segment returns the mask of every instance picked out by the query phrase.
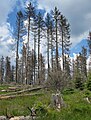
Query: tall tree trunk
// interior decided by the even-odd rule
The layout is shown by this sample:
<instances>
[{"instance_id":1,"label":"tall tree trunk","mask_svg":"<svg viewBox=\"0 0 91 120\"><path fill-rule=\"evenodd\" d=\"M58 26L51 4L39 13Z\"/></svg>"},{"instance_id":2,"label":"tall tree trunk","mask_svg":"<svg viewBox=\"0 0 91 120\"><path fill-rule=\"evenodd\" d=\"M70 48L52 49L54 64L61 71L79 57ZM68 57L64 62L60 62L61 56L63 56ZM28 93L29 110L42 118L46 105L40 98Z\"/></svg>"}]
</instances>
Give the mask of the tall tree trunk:
<instances>
[{"instance_id":1,"label":"tall tree trunk","mask_svg":"<svg viewBox=\"0 0 91 120\"><path fill-rule=\"evenodd\" d=\"M18 81L18 61L19 57L18 52L19 44L20 34L19 36L20 32L20 20L19 18L18 29L18 35L17 44L16 57L16 84Z\"/></svg>"},{"instance_id":2,"label":"tall tree trunk","mask_svg":"<svg viewBox=\"0 0 91 120\"><path fill-rule=\"evenodd\" d=\"M35 75L36 63L36 36L34 32L34 85L35 83Z\"/></svg>"},{"instance_id":3,"label":"tall tree trunk","mask_svg":"<svg viewBox=\"0 0 91 120\"><path fill-rule=\"evenodd\" d=\"M28 36L27 47L27 51L26 64L26 84L28 84L28 71L29 73L28 67L28 63L29 51L29 46L30 34L30 15L28 18Z\"/></svg>"},{"instance_id":4,"label":"tall tree trunk","mask_svg":"<svg viewBox=\"0 0 91 120\"><path fill-rule=\"evenodd\" d=\"M38 28L38 75L39 85L40 83L40 28Z\"/></svg>"},{"instance_id":5,"label":"tall tree trunk","mask_svg":"<svg viewBox=\"0 0 91 120\"><path fill-rule=\"evenodd\" d=\"M62 65L64 71L64 46L63 33L63 29L62 32Z\"/></svg>"},{"instance_id":6,"label":"tall tree trunk","mask_svg":"<svg viewBox=\"0 0 91 120\"><path fill-rule=\"evenodd\" d=\"M48 27L47 34L47 55L48 67L48 77L49 75L50 70L49 57L49 29Z\"/></svg>"},{"instance_id":7,"label":"tall tree trunk","mask_svg":"<svg viewBox=\"0 0 91 120\"><path fill-rule=\"evenodd\" d=\"M57 26L58 20L56 18L56 62L57 70L59 66L58 65L58 33L57 35L58 30Z\"/></svg>"},{"instance_id":8,"label":"tall tree trunk","mask_svg":"<svg viewBox=\"0 0 91 120\"><path fill-rule=\"evenodd\" d=\"M51 26L50 33L51 37L50 35L51 39L50 37L51 41L51 67L53 72L53 37L52 28L52 24Z\"/></svg>"}]
</instances>

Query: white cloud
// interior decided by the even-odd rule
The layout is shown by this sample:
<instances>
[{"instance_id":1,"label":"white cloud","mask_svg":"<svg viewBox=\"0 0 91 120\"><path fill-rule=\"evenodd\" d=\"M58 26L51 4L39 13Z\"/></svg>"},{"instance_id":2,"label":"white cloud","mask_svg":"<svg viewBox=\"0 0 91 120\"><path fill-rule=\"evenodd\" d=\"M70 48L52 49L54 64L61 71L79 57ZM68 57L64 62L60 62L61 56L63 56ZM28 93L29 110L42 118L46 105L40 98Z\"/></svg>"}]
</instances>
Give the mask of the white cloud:
<instances>
[{"instance_id":1,"label":"white cloud","mask_svg":"<svg viewBox=\"0 0 91 120\"><path fill-rule=\"evenodd\" d=\"M88 37L88 33L90 29L91 21L91 7L90 3L91 1L89 0L84 0L86 1L80 0L75 0L77 1L69 0L38 0L39 7L38 5L38 7L42 9L42 8L47 10L49 13L50 9L54 9L54 8L56 5L68 19L71 25L71 30L72 28L71 33L72 33L71 36L71 41L73 44L74 45L78 42L80 42L83 38L87 38ZM11 54L10 50L8 46L11 44L12 44L12 37L9 30L10 26L7 22L8 14L12 11L14 6L15 6L16 1L19 1L17 0L2 0L1 4L0 5L0 12L1 10L0 15L0 42L3 42L1 43L0 44L1 49L2 47L2 51L0 51L0 56L3 55L5 56L9 54L10 56ZM45 53L46 47L44 47L44 45L41 48L41 52ZM24 7L24 4L23 0L20 0L21 6ZM26 44L27 38L25 35L24 37L26 41L25 42ZM26 0L25 4L26 3L27 5L29 0ZM27 24L27 22L24 23ZM44 42L42 43L44 44ZM3 50L3 54L2 52Z\"/></svg>"},{"instance_id":2,"label":"white cloud","mask_svg":"<svg viewBox=\"0 0 91 120\"><path fill-rule=\"evenodd\" d=\"M1 32L0 37L0 50L1 48L0 52L0 56L4 55L2 56L6 57L8 54L8 56L12 56L12 49L10 49L11 46L14 42L14 40L13 40L9 30L10 25L8 24L2 24L0 27L0 34Z\"/></svg>"},{"instance_id":3,"label":"white cloud","mask_svg":"<svg viewBox=\"0 0 91 120\"><path fill-rule=\"evenodd\" d=\"M7 23L8 16L11 11L12 13L13 7L14 7L17 0L2 0L0 6L0 12L1 10L0 15L0 50L1 48L0 52L0 56L4 55L2 56L6 57L7 56L12 56L13 54L11 49L10 48L10 47L13 43L14 39L13 41L12 36L9 30L10 28L11 30L10 25L11 24Z\"/></svg>"},{"instance_id":4,"label":"white cloud","mask_svg":"<svg viewBox=\"0 0 91 120\"><path fill-rule=\"evenodd\" d=\"M88 36L88 33L87 32L91 29L91 7L90 3L91 1L89 0L74 0L76 1L72 0L38 0L39 6L39 8L43 8L47 10L49 13L49 10L53 9L51 10L53 10L56 5L60 10L66 17L71 25L71 37L72 37L71 39L74 46L75 44L83 39L81 36L85 37L84 36L84 33L87 33L86 36Z\"/></svg>"},{"instance_id":5,"label":"white cloud","mask_svg":"<svg viewBox=\"0 0 91 120\"><path fill-rule=\"evenodd\" d=\"M0 27L0 37L2 37L2 39L0 39L0 42L3 38L4 39L9 35L7 34L11 34L10 33L8 29L10 26L10 25L6 23L7 24L2 24Z\"/></svg>"},{"instance_id":6,"label":"white cloud","mask_svg":"<svg viewBox=\"0 0 91 120\"><path fill-rule=\"evenodd\" d=\"M6 23L8 16L8 14L14 9L12 9L14 6L16 2L16 0L2 0L0 4L0 12L1 10L0 15L0 25L4 23Z\"/></svg>"},{"instance_id":7,"label":"white cloud","mask_svg":"<svg viewBox=\"0 0 91 120\"><path fill-rule=\"evenodd\" d=\"M83 39L87 39L88 37L89 30L88 30L82 34L78 36L72 36L70 40L71 40L72 44L72 48L73 47Z\"/></svg>"}]
</instances>

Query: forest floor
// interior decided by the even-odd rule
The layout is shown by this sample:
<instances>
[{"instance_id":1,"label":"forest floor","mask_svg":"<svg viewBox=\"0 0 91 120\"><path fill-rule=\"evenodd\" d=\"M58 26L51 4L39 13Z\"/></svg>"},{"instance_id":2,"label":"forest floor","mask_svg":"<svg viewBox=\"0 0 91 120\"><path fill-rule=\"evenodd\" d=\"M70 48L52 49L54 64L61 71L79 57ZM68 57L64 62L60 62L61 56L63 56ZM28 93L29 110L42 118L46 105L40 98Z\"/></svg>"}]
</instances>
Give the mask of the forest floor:
<instances>
[{"instance_id":1,"label":"forest floor","mask_svg":"<svg viewBox=\"0 0 91 120\"><path fill-rule=\"evenodd\" d=\"M61 108L62 109L58 110L54 107L51 105L52 93L56 93L54 91L46 89L45 88L41 89L41 87L37 87L35 90L36 87L24 86L17 86L1 85L0 88L0 116L8 114L10 116L25 116L30 115L30 111L29 111L28 107L31 108L35 108L33 109L37 110L36 117L37 115L37 120L91 120L91 104L89 99L89 103L86 98L90 98L91 96L91 92L87 90L80 91L78 90L71 90L73 91L68 90L64 90L62 93L63 99L66 106ZM22 91L24 92L19 92Z\"/></svg>"}]
</instances>

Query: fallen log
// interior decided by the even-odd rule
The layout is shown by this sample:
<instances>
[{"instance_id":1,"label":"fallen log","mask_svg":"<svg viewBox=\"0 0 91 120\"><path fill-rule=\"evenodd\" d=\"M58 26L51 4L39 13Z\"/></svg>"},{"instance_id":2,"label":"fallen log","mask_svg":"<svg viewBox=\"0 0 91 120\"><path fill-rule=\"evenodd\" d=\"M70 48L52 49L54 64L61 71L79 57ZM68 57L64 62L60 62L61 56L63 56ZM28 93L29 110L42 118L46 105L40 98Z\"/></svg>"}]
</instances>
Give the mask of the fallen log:
<instances>
[{"instance_id":1,"label":"fallen log","mask_svg":"<svg viewBox=\"0 0 91 120\"><path fill-rule=\"evenodd\" d=\"M18 91L10 93L5 94L1 94L0 97L13 95L16 94L20 94L26 92L36 91L41 89L45 87L40 86L40 87L29 88L29 89Z\"/></svg>"},{"instance_id":2,"label":"fallen log","mask_svg":"<svg viewBox=\"0 0 91 120\"><path fill-rule=\"evenodd\" d=\"M4 96L0 96L0 100L6 99L10 99L18 97L31 96L37 95L41 95L41 93L32 93L30 94L26 94L16 95Z\"/></svg>"}]
</instances>

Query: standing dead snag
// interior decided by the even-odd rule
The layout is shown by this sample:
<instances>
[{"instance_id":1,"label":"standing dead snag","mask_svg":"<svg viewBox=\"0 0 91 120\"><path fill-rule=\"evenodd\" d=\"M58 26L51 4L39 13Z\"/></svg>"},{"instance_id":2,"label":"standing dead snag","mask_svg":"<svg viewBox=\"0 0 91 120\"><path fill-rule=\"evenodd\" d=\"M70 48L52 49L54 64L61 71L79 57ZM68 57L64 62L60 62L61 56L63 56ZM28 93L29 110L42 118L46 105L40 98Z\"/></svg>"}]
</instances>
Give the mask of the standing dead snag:
<instances>
[{"instance_id":1,"label":"standing dead snag","mask_svg":"<svg viewBox=\"0 0 91 120\"><path fill-rule=\"evenodd\" d=\"M16 84L18 81L18 68L19 54L19 44L21 37L22 39L23 33L23 15L21 11L18 12L16 18L17 16L16 25L16 41L17 39L16 48Z\"/></svg>"}]
</instances>

